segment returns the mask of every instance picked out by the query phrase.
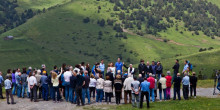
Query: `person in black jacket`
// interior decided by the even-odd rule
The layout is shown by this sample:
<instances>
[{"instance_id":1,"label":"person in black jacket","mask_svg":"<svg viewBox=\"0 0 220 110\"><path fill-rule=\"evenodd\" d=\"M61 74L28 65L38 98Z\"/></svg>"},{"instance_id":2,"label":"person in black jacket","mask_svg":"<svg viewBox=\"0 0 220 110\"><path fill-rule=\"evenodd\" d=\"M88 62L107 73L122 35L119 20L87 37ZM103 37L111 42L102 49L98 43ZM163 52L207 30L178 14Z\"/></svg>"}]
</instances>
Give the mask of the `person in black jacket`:
<instances>
[{"instance_id":1,"label":"person in black jacket","mask_svg":"<svg viewBox=\"0 0 220 110\"><path fill-rule=\"evenodd\" d=\"M173 81L174 83L174 95L173 100L176 100L176 92L178 96L178 100L181 100L180 94L180 90L181 80L182 80L180 76L180 73L177 73L177 77L175 77Z\"/></svg>"},{"instance_id":2,"label":"person in black jacket","mask_svg":"<svg viewBox=\"0 0 220 110\"><path fill-rule=\"evenodd\" d=\"M141 59L140 62L139 67L138 65L139 74L142 74L143 79L145 77L146 65L144 64L144 60Z\"/></svg>"},{"instance_id":3,"label":"person in black jacket","mask_svg":"<svg viewBox=\"0 0 220 110\"><path fill-rule=\"evenodd\" d=\"M75 103L76 105L76 97L75 99L76 95L76 92L75 92L76 90L75 89L77 80L76 76L76 72L78 71L74 71L72 76L70 78L70 87L72 90L72 95L70 100L72 104ZM73 98L74 96L74 100ZM75 94L75 97L74 95Z\"/></svg>"},{"instance_id":4,"label":"person in black jacket","mask_svg":"<svg viewBox=\"0 0 220 110\"><path fill-rule=\"evenodd\" d=\"M159 78L160 80L161 75L163 72L163 66L162 66L160 61L158 62L157 63L156 72L158 80Z\"/></svg>"},{"instance_id":5,"label":"person in black jacket","mask_svg":"<svg viewBox=\"0 0 220 110\"><path fill-rule=\"evenodd\" d=\"M147 79L148 78L150 73L152 73L152 68L148 61L147 62L145 70Z\"/></svg>"},{"instance_id":6,"label":"person in black jacket","mask_svg":"<svg viewBox=\"0 0 220 110\"><path fill-rule=\"evenodd\" d=\"M196 90L197 80L196 73L194 72L191 74L194 75L190 77L190 94L192 98L192 93L194 90L194 98L196 98Z\"/></svg>"},{"instance_id":7,"label":"person in black jacket","mask_svg":"<svg viewBox=\"0 0 220 110\"><path fill-rule=\"evenodd\" d=\"M177 58L175 61L175 65L173 67L174 72L172 80L172 84L174 79L177 75L178 72L179 74L179 60Z\"/></svg>"}]
</instances>

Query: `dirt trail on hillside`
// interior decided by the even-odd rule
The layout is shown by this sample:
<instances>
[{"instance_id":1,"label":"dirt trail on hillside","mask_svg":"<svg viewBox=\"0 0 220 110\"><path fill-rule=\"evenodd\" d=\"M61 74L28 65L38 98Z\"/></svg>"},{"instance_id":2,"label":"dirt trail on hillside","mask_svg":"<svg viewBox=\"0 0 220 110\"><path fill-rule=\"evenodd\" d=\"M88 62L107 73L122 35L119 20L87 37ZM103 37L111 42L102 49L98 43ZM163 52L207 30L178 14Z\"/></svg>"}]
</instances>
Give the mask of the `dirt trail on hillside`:
<instances>
[{"instance_id":1,"label":"dirt trail on hillside","mask_svg":"<svg viewBox=\"0 0 220 110\"><path fill-rule=\"evenodd\" d=\"M0 110L75 110L83 110L84 107L78 107L74 104L70 104L70 103L64 101L59 103L53 103L53 101L45 101L39 100L39 102L30 102L30 100L26 98L20 98L18 99L15 95L15 102L18 104L14 105L7 105L6 103L6 99L2 100L0 100ZM217 98L218 96L220 99L220 95L213 95L213 88L198 88L197 91L197 96L213 98ZM96 104L94 103L96 102L92 101L93 104L84 106L86 107L86 108L94 106L98 106L102 104ZM112 98L112 105L115 105L115 98ZM171 97L173 97L173 90L171 90ZM122 99L121 102L122 104L124 101L124 99ZM159 97L157 97L157 100L159 100ZM181 90L181 94L182 96L182 92ZM160 94L158 93L157 93L158 95ZM218 94L217 90L216 91ZM87 100L86 101L87 103Z\"/></svg>"}]
</instances>

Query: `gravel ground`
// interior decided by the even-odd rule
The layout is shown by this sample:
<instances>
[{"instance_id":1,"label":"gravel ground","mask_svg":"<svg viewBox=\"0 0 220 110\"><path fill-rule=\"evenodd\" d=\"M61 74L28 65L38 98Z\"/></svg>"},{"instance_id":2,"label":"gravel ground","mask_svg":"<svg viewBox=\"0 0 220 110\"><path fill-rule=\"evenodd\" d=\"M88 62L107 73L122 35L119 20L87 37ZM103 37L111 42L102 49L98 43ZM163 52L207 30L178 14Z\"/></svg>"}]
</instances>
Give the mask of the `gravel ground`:
<instances>
[{"instance_id":1,"label":"gravel ground","mask_svg":"<svg viewBox=\"0 0 220 110\"><path fill-rule=\"evenodd\" d=\"M26 98L17 98L15 95L14 97L17 104L13 105L10 105L6 104L6 99L2 100L0 100L0 110L63 110L83 110L83 108L93 107L94 106L98 106L102 104L96 104L93 100L92 102L93 104L88 105L84 105L87 107L78 107L74 104L68 103L64 101L59 103L55 103L52 101L45 101L39 100L39 102L30 102L30 100ZM213 98L220 98L220 95L213 95L213 88L198 88L197 91L197 96ZM110 104L114 105L115 103L115 98L112 98L112 103ZM171 97L173 97L173 90L171 90ZM124 102L123 99L121 100L122 104ZM218 94L220 93L216 90L216 91ZM182 96L182 92L181 90L181 94ZM159 100L158 98L157 96L157 100Z\"/></svg>"}]
</instances>

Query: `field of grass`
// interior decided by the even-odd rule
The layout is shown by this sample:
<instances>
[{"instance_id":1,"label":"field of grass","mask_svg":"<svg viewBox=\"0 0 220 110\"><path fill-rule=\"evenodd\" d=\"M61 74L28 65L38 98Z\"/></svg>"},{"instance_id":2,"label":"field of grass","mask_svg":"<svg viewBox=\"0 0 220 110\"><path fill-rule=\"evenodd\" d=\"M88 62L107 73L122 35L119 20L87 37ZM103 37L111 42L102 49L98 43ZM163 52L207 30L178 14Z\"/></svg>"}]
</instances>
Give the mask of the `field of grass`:
<instances>
[{"instance_id":1,"label":"field of grass","mask_svg":"<svg viewBox=\"0 0 220 110\"><path fill-rule=\"evenodd\" d=\"M170 101L150 103L150 110L218 110L219 108L219 103L218 103L220 100L219 98L206 98L198 97L195 99L186 100L176 101ZM131 104L126 104L128 105L121 105L117 106L113 105L106 105L94 106L84 107L84 109L91 110L99 110L103 109L110 110L140 110L137 108L133 108ZM144 102L143 107L144 110L147 110L146 103L147 102Z\"/></svg>"},{"instance_id":2,"label":"field of grass","mask_svg":"<svg viewBox=\"0 0 220 110\"><path fill-rule=\"evenodd\" d=\"M159 38L151 35L139 36L127 33L126 32L128 39L118 38L115 37L115 32L112 26L101 27L97 24L97 20L110 18L117 20L119 19L113 10L113 4L102 0L101 1L91 0L75 0L68 3L71 0L38 0L36 1L23 0L18 1L21 7L20 8L26 9L31 8L36 10L50 7L59 4L64 4L50 10L35 16L27 21L26 23L18 27L0 35L0 61L1 59L0 68L4 73L7 68L14 68L28 66L39 67L44 62L50 70L54 64L59 66L64 62L68 64L73 65L82 61L89 62L91 65L103 58L105 59L105 63L110 62L115 62L118 57L122 57L122 59L126 64L133 63L137 67L139 60L143 58L146 61L153 61L151 60L161 61L164 67L164 71L171 70L172 67L176 58L180 59L181 69L183 68L183 62L186 58L195 66L194 70L198 73L201 69L203 75L204 74L209 77L211 76L210 72L214 69L219 68L220 62L218 61L220 52L219 47L220 43L218 38L214 40L201 34L198 36L192 36L192 32L184 31L182 22L178 22L179 28L179 32L175 32L175 28L171 27L167 31L159 33L162 36L158 39L169 39L176 43L155 40ZM15 39L11 41L4 41L2 38L8 35L15 35ZM214 49L210 51L199 52L199 48L208 48L213 47ZM90 23L83 23L84 17L90 17ZM99 14L98 12L98 6L102 6ZM101 31L103 35L99 35L100 31ZM179 33L183 30L183 34Z\"/></svg>"},{"instance_id":3,"label":"field of grass","mask_svg":"<svg viewBox=\"0 0 220 110\"><path fill-rule=\"evenodd\" d=\"M220 7L220 0L206 0L208 1L214 4L215 4Z\"/></svg>"}]
</instances>

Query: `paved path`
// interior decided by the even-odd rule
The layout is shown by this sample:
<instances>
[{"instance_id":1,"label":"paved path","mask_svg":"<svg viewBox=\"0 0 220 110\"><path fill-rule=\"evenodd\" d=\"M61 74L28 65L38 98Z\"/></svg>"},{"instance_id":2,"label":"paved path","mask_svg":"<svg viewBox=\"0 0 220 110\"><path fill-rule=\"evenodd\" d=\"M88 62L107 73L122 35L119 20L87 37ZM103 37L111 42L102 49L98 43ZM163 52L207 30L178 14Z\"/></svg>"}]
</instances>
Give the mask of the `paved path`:
<instances>
[{"instance_id":1,"label":"paved path","mask_svg":"<svg viewBox=\"0 0 220 110\"><path fill-rule=\"evenodd\" d=\"M58 103L53 103L53 101L45 101L39 100L39 102L33 103L35 102L30 102L30 100L26 98L17 98L16 96L14 97L17 104L15 105L7 105L6 103L6 99L2 100L0 100L0 110L81 110L84 108L82 107L76 107L76 105L75 104L71 104L64 101L57 104ZM213 95L213 88L198 88L197 91L197 96L207 97L212 98L220 98L220 95ZM97 104L93 104L89 105L85 105L88 106L85 108L88 108L90 106L97 106ZM113 104L115 104L115 98L113 98L112 101ZM173 97L173 93L172 91L174 90L171 90L171 97ZM124 102L122 98L122 103ZM182 92L181 90L181 94L182 96ZM218 93L220 93L216 91L218 90L215 91ZM158 97L157 98L158 100Z\"/></svg>"}]
</instances>

